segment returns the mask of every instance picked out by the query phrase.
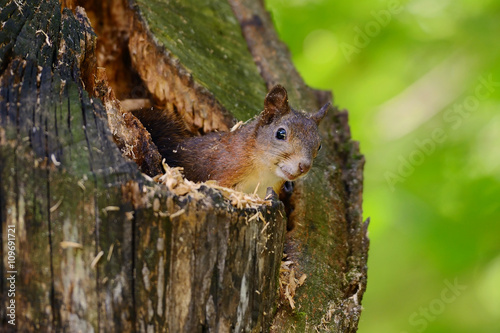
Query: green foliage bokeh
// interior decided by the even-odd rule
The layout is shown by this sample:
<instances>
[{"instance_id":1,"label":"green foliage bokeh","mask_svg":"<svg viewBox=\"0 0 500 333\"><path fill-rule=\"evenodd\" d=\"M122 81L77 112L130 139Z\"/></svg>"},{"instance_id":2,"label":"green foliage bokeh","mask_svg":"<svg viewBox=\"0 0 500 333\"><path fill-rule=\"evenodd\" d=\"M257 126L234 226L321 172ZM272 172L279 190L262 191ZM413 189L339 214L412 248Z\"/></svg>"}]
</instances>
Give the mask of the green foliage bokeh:
<instances>
[{"instance_id":1,"label":"green foliage bokeh","mask_svg":"<svg viewBox=\"0 0 500 333\"><path fill-rule=\"evenodd\" d=\"M348 108L353 138L361 142L361 149L366 158L365 174L364 215L371 218L368 288L364 298L359 333L437 332L441 333L500 332L500 2L492 0L452 0L368 1L345 2L326 0L266 0L281 37L289 47L298 70L310 86L334 91L336 106Z\"/></svg>"}]
</instances>

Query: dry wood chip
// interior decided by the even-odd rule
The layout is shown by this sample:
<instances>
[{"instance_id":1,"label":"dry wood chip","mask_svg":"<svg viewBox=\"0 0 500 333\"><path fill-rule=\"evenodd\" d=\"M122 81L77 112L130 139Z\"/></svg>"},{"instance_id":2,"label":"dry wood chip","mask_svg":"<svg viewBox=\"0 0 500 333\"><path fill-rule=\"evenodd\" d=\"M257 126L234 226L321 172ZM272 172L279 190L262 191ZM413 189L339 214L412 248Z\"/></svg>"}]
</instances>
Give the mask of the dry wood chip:
<instances>
[{"instance_id":1,"label":"dry wood chip","mask_svg":"<svg viewBox=\"0 0 500 333\"><path fill-rule=\"evenodd\" d=\"M70 241L61 241L60 244L61 248L65 249L70 248L75 248L82 249L83 247L83 245L82 244Z\"/></svg>"},{"instance_id":2,"label":"dry wood chip","mask_svg":"<svg viewBox=\"0 0 500 333\"><path fill-rule=\"evenodd\" d=\"M97 255L93 260L90 266L93 270L102 256L103 256L104 252L105 251L100 251Z\"/></svg>"},{"instance_id":3,"label":"dry wood chip","mask_svg":"<svg viewBox=\"0 0 500 333\"><path fill-rule=\"evenodd\" d=\"M50 213L53 213L58 209L62 202L64 198L63 196L56 204L49 209Z\"/></svg>"},{"instance_id":4,"label":"dry wood chip","mask_svg":"<svg viewBox=\"0 0 500 333\"><path fill-rule=\"evenodd\" d=\"M295 309L295 306L294 301L292 296L288 295L287 294L287 298L289 302L291 308L294 309Z\"/></svg>"},{"instance_id":5,"label":"dry wood chip","mask_svg":"<svg viewBox=\"0 0 500 333\"><path fill-rule=\"evenodd\" d=\"M114 246L115 244L113 243L110 247L108 252L107 259L108 263L110 260L113 252Z\"/></svg>"},{"instance_id":6,"label":"dry wood chip","mask_svg":"<svg viewBox=\"0 0 500 333\"><path fill-rule=\"evenodd\" d=\"M181 184L177 186L173 191L176 195L183 196L187 194L193 190L193 188L184 184Z\"/></svg>"},{"instance_id":7,"label":"dry wood chip","mask_svg":"<svg viewBox=\"0 0 500 333\"><path fill-rule=\"evenodd\" d=\"M256 213L251 217L247 220L250 222L258 218L259 216L259 212Z\"/></svg>"},{"instance_id":8,"label":"dry wood chip","mask_svg":"<svg viewBox=\"0 0 500 333\"><path fill-rule=\"evenodd\" d=\"M160 202L159 198L154 198L153 203L153 210L154 212L158 212L160 208Z\"/></svg>"},{"instance_id":9,"label":"dry wood chip","mask_svg":"<svg viewBox=\"0 0 500 333\"><path fill-rule=\"evenodd\" d=\"M286 297L289 302L291 308L294 309L295 309L295 305L294 302L293 297L290 293L288 284L286 287L285 294Z\"/></svg>"},{"instance_id":10,"label":"dry wood chip","mask_svg":"<svg viewBox=\"0 0 500 333\"><path fill-rule=\"evenodd\" d=\"M132 219L133 221L134 215L134 211L128 211L130 212L125 212L125 213L127 220L131 221Z\"/></svg>"},{"instance_id":11,"label":"dry wood chip","mask_svg":"<svg viewBox=\"0 0 500 333\"><path fill-rule=\"evenodd\" d=\"M294 262L290 260L286 260L281 263L279 282L279 286L282 304L287 304L293 309L295 309L295 305L294 298L296 291L299 286L303 285L307 277L306 274L302 274L298 280L296 277L295 268L292 268ZM286 258L286 255L283 257Z\"/></svg>"},{"instance_id":12,"label":"dry wood chip","mask_svg":"<svg viewBox=\"0 0 500 333\"><path fill-rule=\"evenodd\" d=\"M162 162L165 173L154 177L153 180L164 185L175 194L180 196L189 195L198 198L202 198L204 196L198 191L202 185L203 185L220 191L224 198L230 202L235 207L240 209L249 208L259 208L263 205L271 206L271 201L261 199L257 194L249 194L241 192L228 188L220 186L214 181L208 181L204 183L195 183L184 178L182 174L182 168L178 167L169 168L164 159Z\"/></svg>"},{"instance_id":13,"label":"dry wood chip","mask_svg":"<svg viewBox=\"0 0 500 333\"><path fill-rule=\"evenodd\" d=\"M103 213L107 216L107 212L114 211L119 211L120 209L120 207L116 206L108 206L102 209Z\"/></svg>"},{"instance_id":14,"label":"dry wood chip","mask_svg":"<svg viewBox=\"0 0 500 333\"><path fill-rule=\"evenodd\" d=\"M243 121L240 121L234 125L230 130L230 132L232 132L236 130L241 127L244 123Z\"/></svg>"},{"instance_id":15,"label":"dry wood chip","mask_svg":"<svg viewBox=\"0 0 500 333\"><path fill-rule=\"evenodd\" d=\"M260 182L258 182L256 187L253 193L253 195L256 195L260 185Z\"/></svg>"},{"instance_id":16,"label":"dry wood chip","mask_svg":"<svg viewBox=\"0 0 500 333\"><path fill-rule=\"evenodd\" d=\"M290 289L294 295L296 289L295 276L295 270L292 268L290 272L289 279L289 283Z\"/></svg>"},{"instance_id":17,"label":"dry wood chip","mask_svg":"<svg viewBox=\"0 0 500 333\"><path fill-rule=\"evenodd\" d=\"M54 165L57 166L61 165L61 162L57 161L55 155L53 154L51 154L51 159Z\"/></svg>"},{"instance_id":18,"label":"dry wood chip","mask_svg":"<svg viewBox=\"0 0 500 333\"><path fill-rule=\"evenodd\" d=\"M259 219L260 217L261 221L266 222L266 220L265 220L263 215L262 212L263 211L259 211Z\"/></svg>"},{"instance_id":19,"label":"dry wood chip","mask_svg":"<svg viewBox=\"0 0 500 333\"><path fill-rule=\"evenodd\" d=\"M268 227L269 223L268 221L264 226L262 230L261 229L261 234L263 234L267 227Z\"/></svg>"},{"instance_id":20,"label":"dry wood chip","mask_svg":"<svg viewBox=\"0 0 500 333\"><path fill-rule=\"evenodd\" d=\"M182 209L170 215L170 217L171 219L179 216L185 213L185 209Z\"/></svg>"},{"instance_id":21,"label":"dry wood chip","mask_svg":"<svg viewBox=\"0 0 500 333\"><path fill-rule=\"evenodd\" d=\"M77 183L80 188L84 191L86 190L86 187L84 185L83 180L79 180Z\"/></svg>"}]
</instances>

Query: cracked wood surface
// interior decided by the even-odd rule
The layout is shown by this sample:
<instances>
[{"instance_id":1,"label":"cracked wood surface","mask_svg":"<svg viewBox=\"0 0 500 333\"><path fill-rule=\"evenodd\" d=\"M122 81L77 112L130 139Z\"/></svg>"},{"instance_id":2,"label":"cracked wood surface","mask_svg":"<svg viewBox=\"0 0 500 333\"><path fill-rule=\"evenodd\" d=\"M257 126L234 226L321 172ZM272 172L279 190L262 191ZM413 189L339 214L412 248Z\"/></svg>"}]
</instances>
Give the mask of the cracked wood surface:
<instances>
[{"instance_id":1,"label":"cracked wood surface","mask_svg":"<svg viewBox=\"0 0 500 333\"><path fill-rule=\"evenodd\" d=\"M247 330L266 326L272 313L277 286L276 275L280 267L285 226L282 205L279 201L259 209L264 218L248 222L249 217L256 214L256 209L235 209L215 190L204 188L200 197L176 196L164 187L146 180L139 172L137 165L123 157L108 129L105 106L99 99L89 96L82 83L89 80L83 74L91 64L93 35L83 10L77 9L76 16L68 10L61 12L57 1L32 1L20 9L12 0L3 6L0 14L4 22L0 84L0 184L2 235L8 225L16 225L19 274L16 281L17 329L21 331L71 332L114 331L119 332L142 331L229 331L237 327ZM7 287L2 280L1 307L2 331L13 330L6 322ZM2 237L2 254L6 253L6 245ZM5 276L5 261L1 268L1 275Z\"/></svg>"}]
</instances>

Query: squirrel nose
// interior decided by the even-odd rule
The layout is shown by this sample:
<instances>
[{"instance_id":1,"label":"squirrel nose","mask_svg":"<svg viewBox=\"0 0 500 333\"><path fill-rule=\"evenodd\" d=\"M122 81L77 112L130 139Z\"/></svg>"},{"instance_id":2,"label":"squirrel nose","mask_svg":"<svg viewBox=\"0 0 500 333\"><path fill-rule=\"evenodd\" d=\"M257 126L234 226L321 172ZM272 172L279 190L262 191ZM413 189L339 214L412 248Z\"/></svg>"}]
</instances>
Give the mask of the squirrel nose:
<instances>
[{"instance_id":1,"label":"squirrel nose","mask_svg":"<svg viewBox=\"0 0 500 333\"><path fill-rule=\"evenodd\" d=\"M302 162L300 163L299 164L299 169L302 174L304 174L308 172L311 167L310 163L306 163Z\"/></svg>"}]
</instances>

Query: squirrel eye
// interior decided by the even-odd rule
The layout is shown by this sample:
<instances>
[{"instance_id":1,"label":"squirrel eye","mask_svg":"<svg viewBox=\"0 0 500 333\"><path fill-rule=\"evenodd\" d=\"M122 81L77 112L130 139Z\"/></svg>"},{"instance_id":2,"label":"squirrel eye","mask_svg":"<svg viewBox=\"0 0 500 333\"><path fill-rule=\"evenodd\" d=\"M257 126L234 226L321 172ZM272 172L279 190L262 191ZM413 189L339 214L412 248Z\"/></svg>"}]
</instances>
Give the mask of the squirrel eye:
<instances>
[{"instance_id":1,"label":"squirrel eye","mask_svg":"<svg viewBox=\"0 0 500 333\"><path fill-rule=\"evenodd\" d=\"M318 148L318 151L320 151L322 147L322 144L320 144Z\"/></svg>"},{"instance_id":2,"label":"squirrel eye","mask_svg":"<svg viewBox=\"0 0 500 333\"><path fill-rule=\"evenodd\" d=\"M279 140L286 140L286 130L283 128L279 128L276 133L276 138Z\"/></svg>"}]
</instances>

